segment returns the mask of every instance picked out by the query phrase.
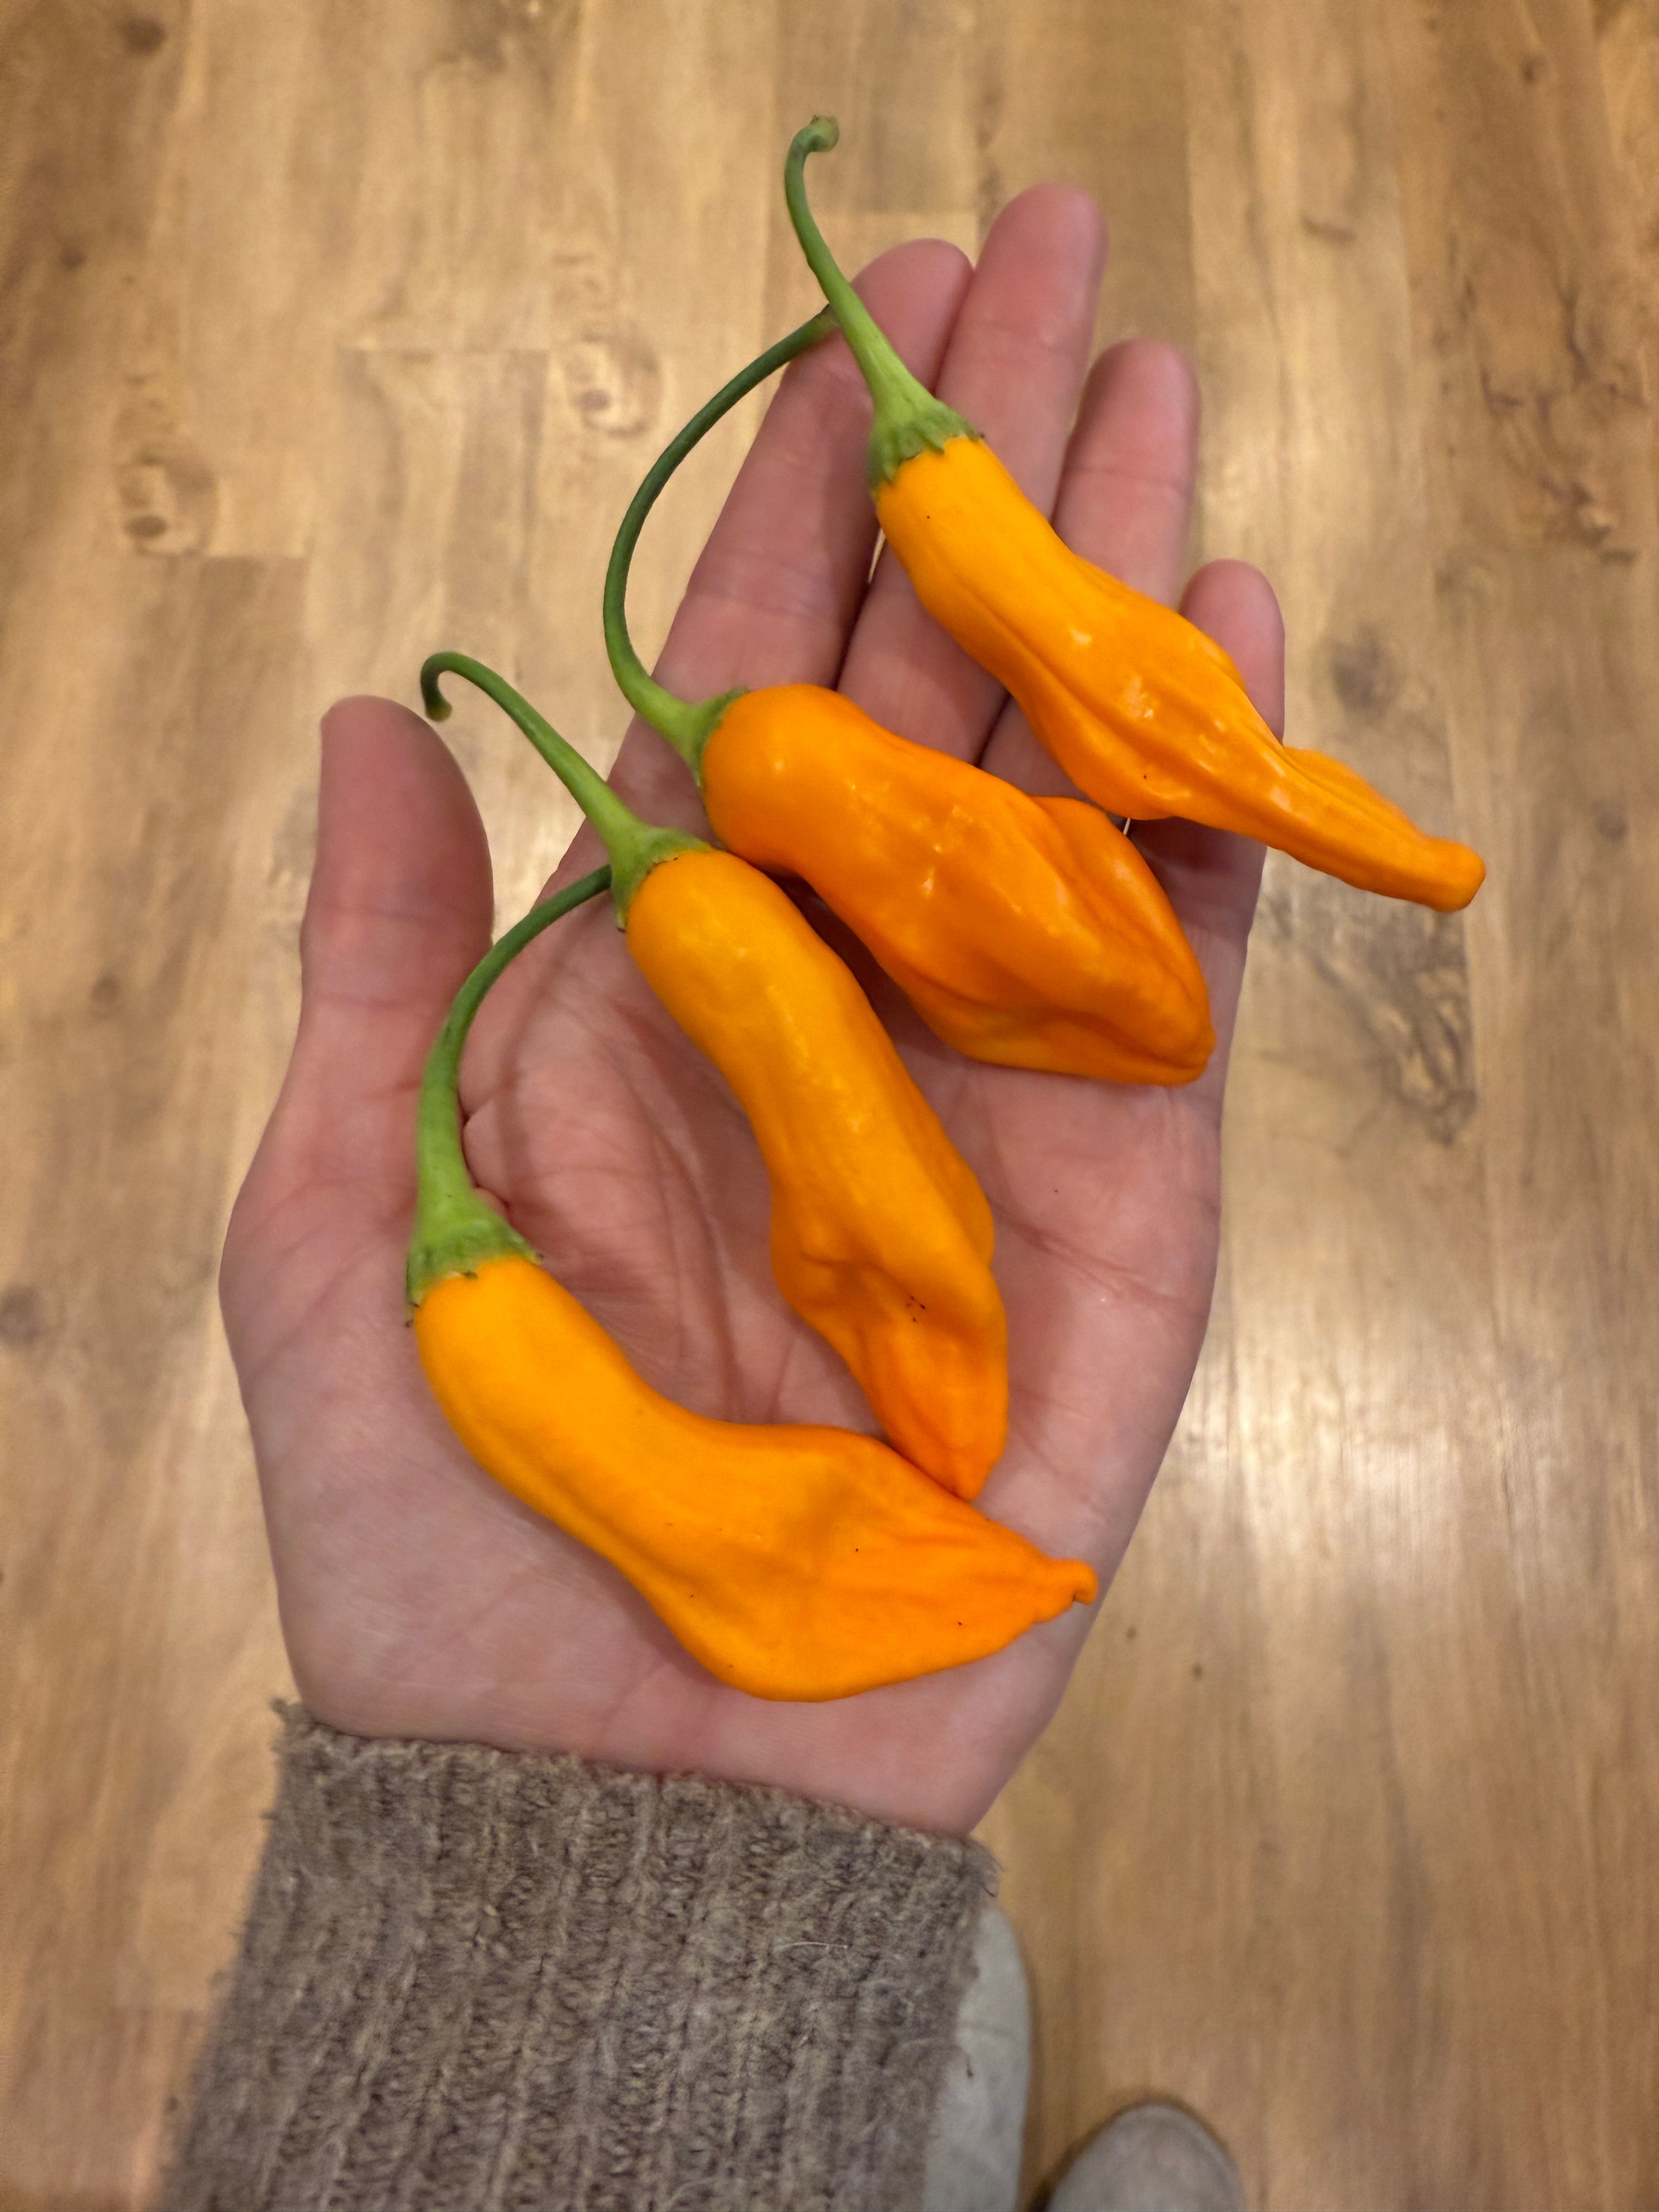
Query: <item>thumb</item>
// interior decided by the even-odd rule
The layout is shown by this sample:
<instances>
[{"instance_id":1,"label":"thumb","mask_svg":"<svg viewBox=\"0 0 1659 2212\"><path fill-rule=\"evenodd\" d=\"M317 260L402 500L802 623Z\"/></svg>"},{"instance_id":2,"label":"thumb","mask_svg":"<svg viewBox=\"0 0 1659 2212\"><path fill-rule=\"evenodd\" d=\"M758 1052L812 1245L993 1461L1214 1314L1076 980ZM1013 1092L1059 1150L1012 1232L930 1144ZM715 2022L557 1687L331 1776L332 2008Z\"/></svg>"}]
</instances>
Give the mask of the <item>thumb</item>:
<instances>
[{"instance_id":1,"label":"thumb","mask_svg":"<svg viewBox=\"0 0 1659 2212\"><path fill-rule=\"evenodd\" d=\"M424 1061L457 988L490 943L492 877L484 829L462 772L434 731L408 709L381 699L358 696L337 703L323 719L317 854L301 933L301 1003L298 1035L283 1086L235 1211L225 1261L228 1291L249 1243L274 1261L266 1232L280 1220L283 1243L313 1232L315 1204L325 1204L330 1226L359 1237L367 1231L404 1235L413 1193L415 1103Z\"/></svg>"}]
</instances>

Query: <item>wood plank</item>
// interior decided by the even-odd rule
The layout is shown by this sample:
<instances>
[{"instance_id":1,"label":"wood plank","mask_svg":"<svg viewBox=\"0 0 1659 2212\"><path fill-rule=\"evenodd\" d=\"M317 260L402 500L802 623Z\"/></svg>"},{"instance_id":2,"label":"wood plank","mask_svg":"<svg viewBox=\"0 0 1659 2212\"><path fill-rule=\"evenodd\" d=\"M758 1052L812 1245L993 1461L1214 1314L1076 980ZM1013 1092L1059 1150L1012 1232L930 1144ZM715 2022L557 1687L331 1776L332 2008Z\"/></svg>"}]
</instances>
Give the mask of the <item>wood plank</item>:
<instances>
[{"instance_id":1,"label":"wood plank","mask_svg":"<svg viewBox=\"0 0 1659 2212\"><path fill-rule=\"evenodd\" d=\"M1184 155L1186 100L1182 11L1162 0L1042 0L1042 5L981 12L976 100L981 234L1000 204L1031 183L1058 177L1092 192L1107 215L1112 246L1097 330L1101 345L1130 335L1162 337L1190 350L1196 339L1188 177Z\"/></svg>"},{"instance_id":2,"label":"wood plank","mask_svg":"<svg viewBox=\"0 0 1659 2212\"><path fill-rule=\"evenodd\" d=\"M1527 1622L1522 1659L1537 1784L1519 1835L1542 1885L1544 1951L1556 1969L1528 1994L1533 2077L1552 2081L1533 2124L1548 2154L1514 2201L1635 2203L1651 2188L1652 2147L1625 2116L1650 2107L1659 2075L1659 2017L1654 2006L1656 1775L1654 1559L1659 1457L1652 1417L1659 1175L1652 1139L1659 987L1642 948L1654 942L1659 783L1650 738L1656 684L1652 422L1641 358L1652 314L1651 256L1608 124L1590 10L1540 3L1516 15L1396 26L1397 66L1413 119L1432 101L1448 125L1431 149L1415 131L1406 165L1425 374L1425 447L1447 550L1439 574L1455 772L1474 823L1494 857L1494 897L1471 927L1492 1129L1486 1158L1495 1314L1503 1374L1510 1549ZM1650 79L1656 58L1650 16L1623 50Z\"/></svg>"},{"instance_id":3,"label":"wood plank","mask_svg":"<svg viewBox=\"0 0 1659 2212\"><path fill-rule=\"evenodd\" d=\"M244 815L258 807L289 713L302 580L297 563L161 559L111 552L58 579L59 605L88 589L106 616L76 658L34 667L17 653L26 743L14 752L7 902L28 930L8 1022L4 1110L31 1171L5 1221L7 1432L14 1457L6 1546L9 1702L5 1754L0 2044L9 2052L7 2187L17 2203L126 2202L145 2186L162 2106L231 1932L258 1843L258 1813L269 1790L264 1699L285 1681L246 1437L214 1307L214 1255L246 1147L228 1082L262 921L238 867ZM76 903L65 909L41 879L67 857Z\"/></svg>"},{"instance_id":4,"label":"wood plank","mask_svg":"<svg viewBox=\"0 0 1659 2212\"><path fill-rule=\"evenodd\" d=\"M1639 334L1644 372L1644 396L1650 401L1659 352L1659 0L1596 0L1594 16L1616 180L1611 207L1621 231L1626 259L1626 316Z\"/></svg>"}]
</instances>

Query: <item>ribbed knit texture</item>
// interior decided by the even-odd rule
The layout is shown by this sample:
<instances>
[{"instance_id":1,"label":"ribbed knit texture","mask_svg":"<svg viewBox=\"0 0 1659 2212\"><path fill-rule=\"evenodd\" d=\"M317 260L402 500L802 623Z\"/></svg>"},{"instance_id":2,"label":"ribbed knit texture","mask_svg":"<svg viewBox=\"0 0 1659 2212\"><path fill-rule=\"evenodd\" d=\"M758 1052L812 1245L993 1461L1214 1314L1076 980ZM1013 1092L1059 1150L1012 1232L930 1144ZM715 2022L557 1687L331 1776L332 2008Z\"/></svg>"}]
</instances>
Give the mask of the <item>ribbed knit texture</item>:
<instances>
[{"instance_id":1,"label":"ribbed knit texture","mask_svg":"<svg viewBox=\"0 0 1659 2212\"><path fill-rule=\"evenodd\" d=\"M994 1868L984 1850L764 1790L459 1746L349 1738L290 1707L284 1714L281 1787L239 1957L198 2069L194 2106L160 2203L168 2212L903 2212L919 2201L926 2141Z\"/></svg>"}]
</instances>

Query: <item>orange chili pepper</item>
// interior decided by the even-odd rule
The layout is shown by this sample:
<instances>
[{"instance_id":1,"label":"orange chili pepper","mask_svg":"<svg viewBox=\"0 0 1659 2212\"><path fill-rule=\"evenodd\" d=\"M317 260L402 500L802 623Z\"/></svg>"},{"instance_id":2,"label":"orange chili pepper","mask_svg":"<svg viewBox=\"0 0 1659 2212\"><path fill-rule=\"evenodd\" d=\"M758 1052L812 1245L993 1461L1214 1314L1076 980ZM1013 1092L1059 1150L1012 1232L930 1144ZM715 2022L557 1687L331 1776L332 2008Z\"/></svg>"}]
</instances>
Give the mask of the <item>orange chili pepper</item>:
<instances>
[{"instance_id":1,"label":"orange chili pepper","mask_svg":"<svg viewBox=\"0 0 1659 2212\"><path fill-rule=\"evenodd\" d=\"M569 745L503 679L465 656L443 653L428 660L421 677L428 713L447 713L437 678L451 669L484 689L532 738L592 821L611 850L617 906L634 957L658 998L725 1075L750 1117L771 1184L773 1271L785 1298L846 1360L896 1447L963 1498L974 1496L1004 1446L1007 1406L1006 1316L990 1269L994 1224L981 1190L915 1084L853 976L775 883L735 855L641 822Z\"/></svg>"},{"instance_id":2,"label":"orange chili pepper","mask_svg":"<svg viewBox=\"0 0 1659 2212\"><path fill-rule=\"evenodd\" d=\"M940 1038L979 1060L1127 1083L1182 1084L1200 1074L1214 1043L1204 979L1162 890L1137 849L1103 811L1072 799L1034 799L974 766L895 737L835 692L799 684L743 696L723 717L706 754L705 803L717 836L757 866L802 875L856 932Z\"/></svg>"},{"instance_id":3,"label":"orange chili pepper","mask_svg":"<svg viewBox=\"0 0 1659 2212\"><path fill-rule=\"evenodd\" d=\"M1125 586L1068 549L972 428L910 376L830 256L805 198L805 158L837 143L834 119L818 117L793 140L786 168L786 191L795 231L869 384L876 406L868 467L879 522L928 612L1013 694L1042 743L1077 785L1098 804L1138 819L1174 815L1258 838L1351 884L1446 910L1467 905L1484 879L1484 864L1467 846L1427 836L1352 769L1326 756L1280 744L1255 708L1229 656L1182 616Z\"/></svg>"},{"instance_id":4,"label":"orange chili pepper","mask_svg":"<svg viewBox=\"0 0 1659 2212\"><path fill-rule=\"evenodd\" d=\"M803 878L858 935L939 1036L978 1060L1114 1080L1170 1085L1200 1073L1213 1044L1204 979L1163 891L1140 854L1103 814L1075 800L1036 799L972 765L888 732L837 692L802 683L732 693L695 704L674 697L647 673L627 634L625 596L629 562L642 523L665 481L708 428L763 379L833 327L827 310L764 352L702 409L653 465L621 525L606 579L604 623L614 673L629 702L677 748L697 777L712 829L725 845L759 866Z\"/></svg>"},{"instance_id":5,"label":"orange chili pepper","mask_svg":"<svg viewBox=\"0 0 1659 2212\"><path fill-rule=\"evenodd\" d=\"M462 1150L455 1084L462 1048L477 1004L508 961L539 930L611 880L603 869L537 908L495 946L463 987L429 1058L421 1093L417 1149L419 1200L406 1280L423 1371L453 1429L481 1466L517 1497L615 1564L689 1651L722 1681L760 1698L814 1700L844 1696L989 1655L1029 1627L1096 1596L1097 1577L1084 1563L1059 1561L954 1498L881 1443L828 1426L750 1426L695 1416L649 1389L613 1342L472 1186ZM665 878L693 864L683 859L655 872Z\"/></svg>"}]
</instances>

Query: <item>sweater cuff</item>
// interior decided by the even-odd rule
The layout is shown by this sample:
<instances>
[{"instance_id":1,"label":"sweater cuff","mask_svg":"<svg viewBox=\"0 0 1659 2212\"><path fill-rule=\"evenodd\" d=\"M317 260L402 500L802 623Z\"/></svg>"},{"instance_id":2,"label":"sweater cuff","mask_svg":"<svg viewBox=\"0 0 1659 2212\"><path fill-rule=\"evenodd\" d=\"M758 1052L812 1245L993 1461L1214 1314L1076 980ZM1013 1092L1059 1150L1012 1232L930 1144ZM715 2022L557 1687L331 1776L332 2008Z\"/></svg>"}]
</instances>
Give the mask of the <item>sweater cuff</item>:
<instances>
[{"instance_id":1,"label":"sweater cuff","mask_svg":"<svg viewBox=\"0 0 1659 2212\"><path fill-rule=\"evenodd\" d=\"M990 1856L972 1842L933 1838L772 1790L609 1769L569 1756L525 1756L473 1746L354 1739L286 1708L277 1802L239 1957L198 2069L194 2105L163 2199L170 2212L378 2212L378 2208L526 2208L896 2212L919 2201L927 2131L971 1964L975 1923L994 1881Z\"/></svg>"}]
</instances>

